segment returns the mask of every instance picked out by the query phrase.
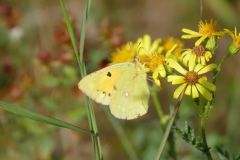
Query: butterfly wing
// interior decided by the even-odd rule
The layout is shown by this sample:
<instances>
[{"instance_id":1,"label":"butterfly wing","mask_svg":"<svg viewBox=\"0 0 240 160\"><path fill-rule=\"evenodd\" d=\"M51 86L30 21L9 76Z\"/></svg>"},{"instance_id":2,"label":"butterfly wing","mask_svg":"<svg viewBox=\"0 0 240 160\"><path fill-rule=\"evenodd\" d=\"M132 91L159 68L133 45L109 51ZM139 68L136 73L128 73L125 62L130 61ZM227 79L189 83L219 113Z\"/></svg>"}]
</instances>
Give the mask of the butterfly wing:
<instances>
[{"instance_id":1,"label":"butterfly wing","mask_svg":"<svg viewBox=\"0 0 240 160\"><path fill-rule=\"evenodd\" d=\"M125 72L135 64L132 63L122 63L114 65L113 65L92 73L86 76L79 82L78 87L88 96L92 99L99 103L106 105L109 105L114 91L115 93L115 88L118 81Z\"/></svg>"},{"instance_id":2,"label":"butterfly wing","mask_svg":"<svg viewBox=\"0 0 240 160\"><path fill-rule=\"evenodd\" d=\"M123 119L134 119L138 117L147 113L148 107L148 103L150 94L149 91L146 76L147 76L145 72L137 70L136 66L132 66L127 69L127 70L121 77L116 84L116 91L113 95L112 99L110 103L110 110L112 114L118 118Z\"/></svg>"}]
</instances>

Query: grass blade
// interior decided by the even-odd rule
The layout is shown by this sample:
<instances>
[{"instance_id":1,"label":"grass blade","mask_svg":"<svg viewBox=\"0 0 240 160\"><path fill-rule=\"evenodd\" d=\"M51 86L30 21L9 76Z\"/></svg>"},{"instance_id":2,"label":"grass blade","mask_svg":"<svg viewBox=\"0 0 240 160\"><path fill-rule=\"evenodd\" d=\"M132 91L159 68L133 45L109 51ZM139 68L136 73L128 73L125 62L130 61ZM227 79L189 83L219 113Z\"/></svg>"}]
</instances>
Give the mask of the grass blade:
<instances>
[{"instance_id":1,"label":"grass blade","mask_svg":"<svg viewBox=\"0 0 240 160\"><path fill-rule=\"evenodd\" d=\"M66 128L79 132L85 133L86 134L91 135L93 134L89 131L73 125L63 121L53 118L43 115L42 114L31 111L28 110L22 107L12 104L6 102L0 101L0 108L6 111L22 117L28 118L33 120L41 122L52 125L59 127Z\"/></svg>"},{"instance_id":2,"label":"grass blade","mask_svg":"<svg viewBox=\"0 0 240 160\"><path fill-rule=\"evenodd\" d=\"M83 58L84 44L86 28L86 24L88 17L91 4L91 0L88 0L86 4L83 12L83 16L81 25L80 44L80 50L78 49L78 45L77 41L67 10L65 5L64 0L60 0L60 4L62 8L64 16L64 18L71 40L74 51L78 64L81 77L85 76L86 74L85 63L84 65ZM88 97L85 97L85 105L87 106L88 116L88 120L90 129L94 134L96 136L92 137L92 138L95 156L95 158L99 160L102 159L103 159L99 136L98 132L97 125L93 108L92 104Z\"/></svg>"}]
</instances>

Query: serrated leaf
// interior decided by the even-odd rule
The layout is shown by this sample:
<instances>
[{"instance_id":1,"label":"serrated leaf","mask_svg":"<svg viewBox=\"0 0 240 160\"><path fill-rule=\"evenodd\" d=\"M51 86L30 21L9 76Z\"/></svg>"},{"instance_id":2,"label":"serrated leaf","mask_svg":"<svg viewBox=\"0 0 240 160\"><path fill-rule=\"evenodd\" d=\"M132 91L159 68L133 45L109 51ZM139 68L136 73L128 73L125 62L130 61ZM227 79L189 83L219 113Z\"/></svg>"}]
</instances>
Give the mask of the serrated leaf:
<instances>
[{"instance_id":1,"label":"serrated leaf","mask_svg":"<svg viewBox=\"0 0 240 160\"><path fill-rule=\"evenodd\" d=\"M178 128L174 128L174 131L176 131L176 133L182 137L184 141L185 140L188 143L194 146L194 147L202 152L204 152L204 145L200 137L196 136L195 133L194 129L190 127L186 121L185 124L185 125L183 130L182 130Z\"/></svg>"},{"instance_id":2,"label":"serrated leaf","mask_svg":"<svg viewBox=\"0 0 240 160\"><path fill-rule=\"evenodd\" d=\"M230 160L230 158L229 153L225 150L224 150L218 146L215 147L215 148L217 152L220 159L221 160Z\"/></svg>"}]
</instances>

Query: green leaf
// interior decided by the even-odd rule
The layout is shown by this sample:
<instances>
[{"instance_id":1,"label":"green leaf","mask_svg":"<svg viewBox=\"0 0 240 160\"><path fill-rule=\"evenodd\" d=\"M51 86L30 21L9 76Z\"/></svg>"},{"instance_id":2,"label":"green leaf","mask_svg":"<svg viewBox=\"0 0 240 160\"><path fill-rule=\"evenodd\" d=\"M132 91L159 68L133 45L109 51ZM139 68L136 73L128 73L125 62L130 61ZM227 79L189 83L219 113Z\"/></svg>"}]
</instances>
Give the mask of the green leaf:
<instances>
[{"instance_id":1,"label":"green leaf","mask_svg":"<svg viewBox=\"0 0 240 160\"><path fill-rule=\"evenodd\" d=\"M19 116L31 119L37 121L52 125L63 128L67 128L75 131L80 132L91 135L91 132L85 129L83 129L81 128L68 123L57 119L46 116L32 111L30 111L22 107L12 104L1 101L0 102L0 108L4 110Z\"/></svg>"},{"instance_id":2,"label":"green leaf","mask_svg":"<svg viewBox=\"0 0 240 160\"><path fill-rule=\"evenodd\" d=\"M183 130L180 129L176 127L173 128L176 133L181 136L183 140L190 144L200 151L202 152L206 152L205 151L204 145L200 137L195 135L195 133L194 129L190 126L189 126L187 122L185 122L185 126Z\"/></svg>"},{"instance_id":3,"label":"green leaf","mask_svg":"<svg viewBox=\"0 0 240 160\"><path fill-rule=\"evenodd\" d=\"M225 150L221 148L218 146L215 147L215 148L218 154L220 160L230 160L230 158L229 153Z\"/></svg>"}]
</instances>

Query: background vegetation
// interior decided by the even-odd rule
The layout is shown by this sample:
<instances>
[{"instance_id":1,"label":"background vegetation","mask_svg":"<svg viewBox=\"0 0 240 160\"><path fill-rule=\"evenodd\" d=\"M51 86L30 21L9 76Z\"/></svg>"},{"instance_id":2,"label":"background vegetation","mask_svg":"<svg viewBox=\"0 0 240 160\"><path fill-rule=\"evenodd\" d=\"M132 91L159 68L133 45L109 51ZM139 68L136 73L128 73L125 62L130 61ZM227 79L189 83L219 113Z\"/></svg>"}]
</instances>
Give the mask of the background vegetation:
<instances>
[{"instance_id":1,"label":"background vegetation","mask_svg":"<svg viewBox=\"0 0 240 160\"><path fill-rule=\"evenodd\" d=\"M33 1L1 0L0 5L0 98L5 101L20 105L27 109L74 124L83 128L88 128L87 111L83 103L83 95L76 86L80 78L70 39L64 22L63 13L59 1ZM147 33L155 38L160 37L165 38L170 36L181 37L181 28L185 27L196 29L199 19L217 19L220 28L239 26L240 0L205 0L201 1L177 0L168 1L142 0L133 1L125 0L101 0L93 1L90 15L87 26L84 54L88 72L94 71L106 65L112 52L123 43L130 40L135 40L140 36ZM28 160L37 159L41 160L60 159L94 159L91 139L89 135L21 118L0 109L0 159L21 159ZM156 110L153 106L150 106L148 114L136 120L130 121L124 121L115 119L105 111L106 107L94 103L96 116L103 152L105 159L134 159L135 155L141 159L153 159L161 142L162 132ZM207 127L208 142L210 146L221 146L235 156L240 152L239 142L240 136L239 122L240 104L239 100L240 94L239 76L240 61L239 54L226 63L223 71L218 80L215 105L209 116ZM199 109L186 97L180 111L178 124L184 128L185 121L188 121L198 135L199 131ZM80 26L85 1L68 0L66 4L75 30L79 38ZM176 135L176 149L181 159L204 159L203 155ZM169 113L168 107L172 94L172 89L164 90L159 96L164 112ZM217 60L221 58L227 51L229 39L221 39L217 51ZM189 41L184 45L189 47L193 44Z\"/></svg>"}]
</instances>

